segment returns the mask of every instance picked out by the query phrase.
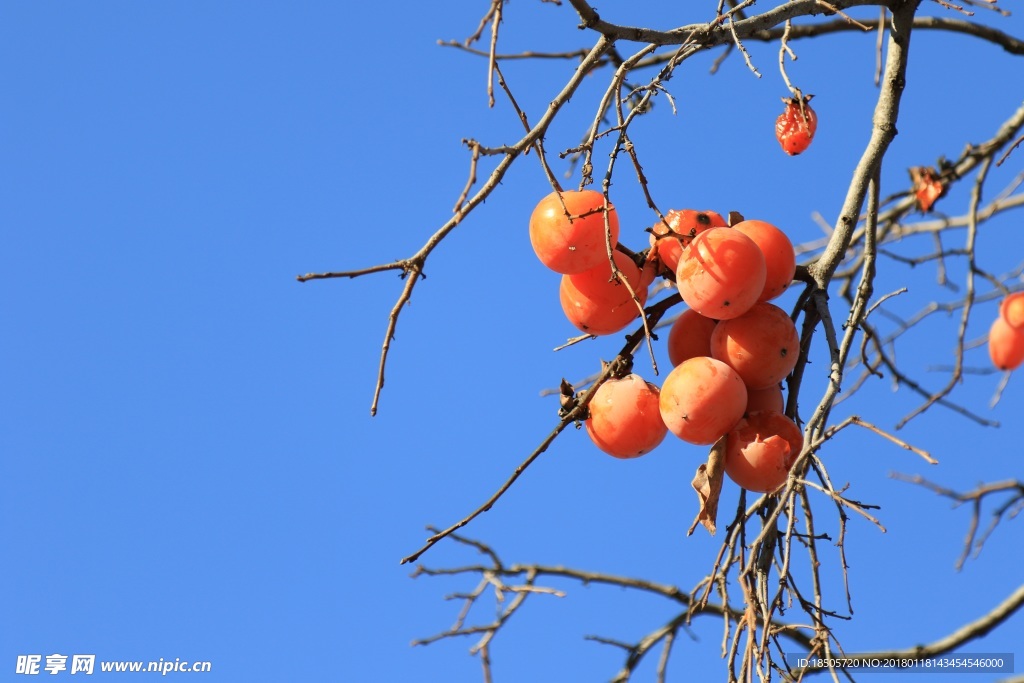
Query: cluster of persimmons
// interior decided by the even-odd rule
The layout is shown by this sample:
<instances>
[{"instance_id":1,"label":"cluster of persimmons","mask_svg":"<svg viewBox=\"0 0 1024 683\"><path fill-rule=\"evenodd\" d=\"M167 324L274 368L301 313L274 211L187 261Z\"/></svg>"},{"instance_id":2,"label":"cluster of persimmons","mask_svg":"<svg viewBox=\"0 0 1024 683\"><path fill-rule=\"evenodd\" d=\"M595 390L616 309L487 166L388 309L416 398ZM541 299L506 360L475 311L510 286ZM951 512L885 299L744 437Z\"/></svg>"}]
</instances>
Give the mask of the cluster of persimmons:
<instances>
[{"instance_id":1,"label":"cluster of persimmons","mask_svg":"<svg viewBox=\"0 0 1024 683\"><path fill-rule=\"evenodd\" d=\"M793 280L796 266L793 244L782 230L762 220L741 220L730 225L715 211L673 210L649 230L651 248L633 258L624 250L617 250L620 223L615 209L600 192L584 190L551 193L539 202L530 219L530 239L537 255L547 267L561 274L560 299L565 315L579 330L599 336L618 332L638 319L653 281L671 275L687 309L677 317L668 335L668 354L673 367L659 388L635 374L607 379L594 393L585 424L590 438L602 451L619 458L633 458L651 452L670 432L689 444L710 445L725 437L725 473L737 484L751 491L772 492L783 484L804 443L801 429L785 414L781 383L795 367L800 351L800 337L791 316L770 301L782 294Z\"/></svg>"}]
</instances>

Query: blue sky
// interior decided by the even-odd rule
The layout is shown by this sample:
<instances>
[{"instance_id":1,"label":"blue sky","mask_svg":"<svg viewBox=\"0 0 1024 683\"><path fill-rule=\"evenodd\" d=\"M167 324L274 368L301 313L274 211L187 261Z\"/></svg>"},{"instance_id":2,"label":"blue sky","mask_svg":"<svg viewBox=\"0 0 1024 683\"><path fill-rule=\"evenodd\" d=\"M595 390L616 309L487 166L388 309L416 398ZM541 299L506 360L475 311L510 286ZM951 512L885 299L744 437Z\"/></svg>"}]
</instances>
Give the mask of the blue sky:
<instances>
[{"instance_id":1,"label":"blue sky","mask_svg":"<svg viewBox=\"0 0 1024 683\"><path fill-rule=\"evenodd\" d=\"M4 247L0 252L0 539L7 558L0 593L0 680L13 680L17 655L92 653L100 660L201 660L213 663L204 680L477 681L481 675L467 638L411 648L409 644L450 627L459 608L443 596L475 587L475 579L417 578L397 561L420 546L426 525L447 526L484 501L556 424L556 404L540 390L587 376L619 349L617 337L550 352L574 333L557 305L557 279L532 256L526 230L529 212L549 187L532 155L517 162L496 194L437 250L400 321L378 416L368 412L387 315L403 285L395 274L298 284L297 273L356 268L408 256L448 217L469 171L462 137L497 146L517 141L522 130L505 100L487 108L485 60L435 43L471 34L487 4L197 3L36 3L0 2L0 219ZM931 493L890 478L890 472L919 473L950 487L1021 476L1024 388L1014 377L997 407L987 408L999 376L971 373L954 397L1003 427L987 429L937 407L899 433L940 460L934 467L870 434L849 431L822 451L834 480L851 482L850 496L879 505L887 533L853 518L846 541L856 618L839 631L848 651L910 646L939 637L998 603L1021 582L1015 552L1019 521L1000 526L979 558L954 571L969 516ZM679 113L660 98L633 137L661 206L735 210L782 225L797 242L821 236L813 211L833 220L870 129L874 37L850 35L799 44L790 75L814 100L822 124L810 151L793 159L781 153L771 131L783 94L775 46L749 44L759 80L735 53L712 78L710 54L695 59L670 82ZM709 568L719 541L684 533L696 511L689 481L704 451L673 441L638 461L615 462L570 429L466 535L490 543L506 561L555 564L692 586ZM883 178L883 194L907 190L906 167L929 164L989 137L1020 103L1022 64L978 40L918 32L900 126ZM562 582L567 597L533 596L492 645L496 681L608 680L623 663L619 652L581 636L636 640L672 616L671 605L614 590ZM575 50L589 43L570 7L521 1L507 6L504 50ZM932 387L943 385L956 323L936 315L909 341L900 358ZM717 680L721 624L707 618L677 644L670 672L679 680ZM519 104L535 119L570 73L571 64L514 62L503 68ZM935 288L934 270L888 263L875 292L911 287L890 309L904 315L959 294ZM995 273L1010 272L1024 257L1019 210L985 225L978 242L981 263ZM919 400L885 379L837 409L889 428ZM557 173L568 170L556 153L577 143L607 76L590 77L546 139ZM653 219L626 163L613 188L626 244L641 248ZM671 17L663 2L601 8L609 20L668 27L708 18L693 8ZM1020 615L967 652L1014 652L1023 623ZM477 562L474 552L443 542L422 558L431 567ZM992 197L1020 173L1023 151L991 174ZM800 404L806 414L825 388L822 360ZM982 338L997 307L979 304L968 337ZM953 216L967 208L966 183L937 206ZM842 606L836 553L826 558L829 594ZM982 18L1021 37L1021 19ZM987 367L983 346L966 355L971 368ZM928 248L908 240L892 250L917 254ZM654 657L637 680L653 679Z\"/></svg>"}]
</instances>

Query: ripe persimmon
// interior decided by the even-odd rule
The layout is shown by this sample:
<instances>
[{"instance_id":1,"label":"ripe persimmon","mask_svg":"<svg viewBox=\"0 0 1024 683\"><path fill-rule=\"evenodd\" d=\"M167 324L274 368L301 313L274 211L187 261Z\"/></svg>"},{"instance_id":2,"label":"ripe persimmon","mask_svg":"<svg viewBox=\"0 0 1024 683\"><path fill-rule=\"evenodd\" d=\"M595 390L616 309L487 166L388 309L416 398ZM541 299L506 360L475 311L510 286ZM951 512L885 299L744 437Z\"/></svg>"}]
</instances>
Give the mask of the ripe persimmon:
<instances>
[{"instance_id":1,"label":"ripe persimmon","mask_svg":"<svg viewBox=\"0 0 1024 683\"><path fill-rule=\"evenodd\" d=\"M712 334L710 342L712 357L724 362L737 371L749 388L758 389L778 385L795 367L799 355L800 339L796 327L785 311L771 303L761 302L739 317L719 323Z\"/></svg>"},{"instance_id":2,"label":"ripe persimmon","mask_svg":"<svg viewBox=\"0 0 1024 683\"><path fill-rule=\"evenodd\" d=\"M652 248L648 252L645 260L641 268L641 287L648 288L655 281L661 272L662 264L656 250Z\"/></svg>"},{"instance_id":3,"label":"ripe persimmon","mask_svg":"<svg viewBox=\"0 0 1024 683\"><path fill-rule=\"evenodd\" d=\"M750 491L765 493L773 492L785 483L789 472L803 446L803 436L799 428L789 417L773 410L752 412L739 421L728 434L726 442L725 472L736 484Z\"/></svg>"},{"instance_id":4,"label":"ripe persimmon","mask_svg":"<svg viewBox=\"0 0 1024 683\"><path fill-rule=\"evenodd\" d=\"M634 458L651 451L662 442L668 431L659 412L659 389L634 373L620 379L613 378L606 381L598 388L588 406L590 415L585 422L586 431L595 445L606 453L618 458Z\"/></svg>"},{"instance_id":5,"label":"ripe persimmon","mask_svg":"<svg viewBox=\"0 0 1024 683\"><path fill-rule=\"evenodd\" d=\"M750 389L748 386L748 399L746 411L747 414L764 410L771 410L781 413L785 412L785 403L781 385L774 385L765 388L757 389Z\"/></svg>"},{"instance_id":6,"label":"ripe persimmon","mask_svg":"<svg viewBox=\"0 0 1024 683\"><path fill-rule=\"evenodd\" d=\"M632 259L617 250L612 254L616 266L631 286L627 287L614 277L609 263L606 259L595 267L580 273L562 276L559 293L561 305L567 318L581 331L596 335L610 334L619 331L639 316L640 310L630 293L630 288L637 294L641 307L646 303L647 288L642 286L642 273Z\"/></svg>"},{"instance_id":7,"label":"ripe persimmon","mask_svg":"<svg viewBox=\"0 0 1024 683\"><path fill-rule=\"evenodd\" d=\"M681 254L696 235L715 227L727 227L728 223L721 215L713 211L700 211L689 209L667 211L663 221L659 221L651 227L650 244L657 252L662 263L672 272L676 271Z\"/></svg>"},{"instance_id":8,"label":"ripe persimmon","mask_svg":"<svg viewBox=\"0 0 1024 683\"><path fill-rule=\"evenodd\" d=\"M676 273L676 284L684 301L701 315L718 320L735 318L746 312L757 300L763 291L766 277L765 259L758 245L746 235L729 228L712 228L697 235L680 259Z\"/></svg>"},{"instance_id":9,"label":"ripe persimmon","mask_svg":"<svg viewBox=\"0 0 1024 683\"><path fill-rule=\"evenodd\" d=\"M1014 370L1024 363L1024 329L1017 329L1011 326L1002 316L997 316L993 322L989 331L988 346L990 357L995 367L1001 370Z\"/></svg>"},{"instance_id":10,"label":"ripe persimmon","mask_svg":"<svg viewBox=\"0 0 1024 683\"><path fill-rule=\"evenodd\" d=\"M592 190L550 193L538 203L531 216L529 224L530 241L540 261L556 272L564 274L579 273L594 267L607 258L605 222L605 199L602 193ZM609 202L607 216L612 248L618 243L619 229L618 217L614 207Z\"/></svg>"},{"instance_id":11,"label":"ripe persimmon","mask_svg":"<svg viewBox=\"0 0 1024 683\"><path fill-rule=\"evenodd\" d=\"M778 297L788 288L794 277L796 266L795 252L791 241L785 233L777 227L767 222L758 220L744 220L734 225L732 229L741 232L749 237L760 247L766 261L766 280L758 301L767 301Z\"/></svg>"},{"instance_id":12,"label":"ripe persimmon","mask_svg":"<svg viewBox=\"0 0 1024 683\"><path fill-rule=\"evenodd\" d=\"M1024 291L1018 291L1007 296L1000 304L1000 316L1012 327L1019 330L1024 330Z\"/></svg>"},{"instance_id":13,"label":"ripe persimmon","mask_svg":"<svg viewBox=\"0 0 1024 683\"><path fill-rule=\"evenodd\" d=\"M687 309L674 321L669 333L667 344L667 350L671 364L675 366L690 358L701 356L711 357L710 341L711 335L718 321L703 316L691 309Z\"/></svg>"},{"instance_id":14,"label":"ripe persimmon","mask_svg":"<svg viewBox=\"0 0 1024 683\"><path fill-rule=\"evenodd\" d=\"M743 415L747 401L747 388L738 374L722 362L708 357L696 357L686 360L674 368L665 379L660 394L660 410L662 418L669 431L686 442L697 445L712 444L733 428Z\"/></svg>"}]
</instances>

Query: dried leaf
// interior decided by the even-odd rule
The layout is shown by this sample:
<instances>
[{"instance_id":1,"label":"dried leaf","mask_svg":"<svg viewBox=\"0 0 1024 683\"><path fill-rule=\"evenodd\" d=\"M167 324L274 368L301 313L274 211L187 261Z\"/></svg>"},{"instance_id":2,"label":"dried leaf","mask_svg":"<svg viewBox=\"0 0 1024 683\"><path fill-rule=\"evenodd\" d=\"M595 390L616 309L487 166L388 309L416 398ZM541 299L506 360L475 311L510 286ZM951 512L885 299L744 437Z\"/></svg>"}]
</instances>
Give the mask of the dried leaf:
<instances>
[{"instance_id":1,"label":"dried leaf","mask_svg":"<svg viewBox=\"0 0 1024 683\"><path fill-rule=\"evenodd\" d=\"M563 418L571 412L576 406L576 400L574 387L563 377L560 384L560 405L559 416Z\"/></svg>"},{"instance_id":2,"label":"dried leaf","mask_svg":"<svg viewBox=\"0 0 1024 683\"><path fill-rule=\"evenodd\" d=\"M691 484L697 493L700 505L699 511L693 523L687 532L688 536L692 534L698 524L703 525L711 535L715 535L717 529L716 524L718 504L723 480L725 455L726 437L722 436L712 447L707 463L701 463Z\"/></svg>"}]
</instances>

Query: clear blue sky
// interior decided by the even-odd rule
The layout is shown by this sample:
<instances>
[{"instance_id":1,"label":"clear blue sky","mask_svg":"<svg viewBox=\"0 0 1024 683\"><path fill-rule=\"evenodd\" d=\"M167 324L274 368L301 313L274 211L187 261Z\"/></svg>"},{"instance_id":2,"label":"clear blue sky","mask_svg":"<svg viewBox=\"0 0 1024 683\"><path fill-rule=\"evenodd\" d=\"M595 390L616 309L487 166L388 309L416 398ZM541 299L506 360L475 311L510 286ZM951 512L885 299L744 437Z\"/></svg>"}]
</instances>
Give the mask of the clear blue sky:
<instances>
[{"instance_id":1,"label":"clear blue sky","mask_svg":"<svg viewBox=\"0 0 1024 683\"><path fill-rule=\"evenodd\" d=\"M481 673L466 639L413 648L409 642L449 628L459 608L443 596L475 587L474 579L412 579L398 560L420 546L427 523L445 527L481 503L556 424L556 404L539 391L590 374L620 346L618 339L593 341L556 354L550 350L574 333L557 306L557 278L534 260L525 229L532 206L549 189L533 155L518 162L495 195L438 249L400 322L378 417L368 413L388 313L403 284L394 274L299 285L297 273L356 268L410 255L449 215L469 170L461 137L496 146L517 141L522 131L506 101L487 109L485 60L435 44L471 34L488 3L5 2L0 3L0 516L0 680L13 680L18 654L95 654L98 660L201 660L213 663L207 681L478 681ZM900 433L941 461L935 468L871 435L849 432L822 452L835 480L851 482L850 496L879 505L888 534L854 518L847 535L855 620L839 630L848 651L915 646L985 612L1020 584L1019 520L998 529L979 559L954 570L969 515L932 494L889 478L890 472L923 473L944 485L968 488L981 481L1022 477L1024 383L1015 377L996 409L986 407L999 376L971 373L954 397L1004 426L987 430L938 407ZM760 80L733 54L712 78L709 55L694 60L670 82L679 111L674 117L663 96L634 136L660 206L733 210L777 223L799 241L821 236L812 212L834 219L871 123L874 35L800 43L789 75L816 98L820 134L806 155L786 158L771 133L783 94L775 46L749 44ZM705 451L673 441L637 462L615 462L571 429L467 535L491 543L506 561L558 564L691 586L709 569L719 541L684 533L696 510L689 480ZM976 39L917 33L903 114L884 178L884 195L908 189L905 169L984 141L1019 104L1024 65ZM585 634L634 641L672 616L671 605L598 587L558 582L568 597L534 596L492 645L496 681L607 681L622 665L620 652L582 639ZM506 9L505 50L575 50L591 42L569 7L522 0ZM719 680L721 623L704 618L676 646L672 680ZM955 322L938 316L901 353L909 368L934 388L944 384ZM535 120L570 72L569 63L514 63L504 69L520 104ZM876 292L911 286L890 308L904 315L957 292L936 289L931 268L910 271L888 260ZM1020 211L984 227L978 250L991 272L1008 272L1024 259ZM919 401L885 379L837 410L889 427ZM613 190L627 244L641 249L653 219L625 162ZM578 141L608 74L593 75L546 140L552 158ZM693 8L673 17L668 2L604 7L608 19L667 27L708 18ZM1013 652L1024 626L1021 615L965 652ZM432 567L477 562L476 554L444 542L423 558ZM800 406L807 413L824 390L826 365L819 361ZM1021 171L1020 149L987 186L992 197ZM958 188L937 207L955 216L966 210L966 188ZM979 306L968 337L983 337L996 307ZM825 557L828 593L842 606L834 553ZM997 24L1020 38L1024 25L1018 15ZM984 347L967 355L971 368L987 367ZM822 529L836 534L834 514L822 514ZM907 242L892 249L910 254L929 248ZM654 656L637 680L653 678ZM490 602L473 617L491 618Z\"/></svg>"}]
</instances>

